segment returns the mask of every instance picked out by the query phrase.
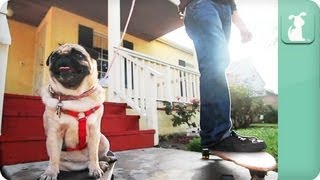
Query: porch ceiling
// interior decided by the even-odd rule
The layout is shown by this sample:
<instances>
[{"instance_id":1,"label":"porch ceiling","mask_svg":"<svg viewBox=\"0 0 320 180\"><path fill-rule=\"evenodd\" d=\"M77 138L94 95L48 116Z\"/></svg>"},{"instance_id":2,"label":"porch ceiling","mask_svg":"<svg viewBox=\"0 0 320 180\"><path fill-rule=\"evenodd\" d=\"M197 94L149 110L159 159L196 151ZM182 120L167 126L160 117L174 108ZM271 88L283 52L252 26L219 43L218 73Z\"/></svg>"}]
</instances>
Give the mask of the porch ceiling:
<instances>
[{"instance_id":1,"label":"porch ceiling","mask_svg":"<svg viewBox=\"0 0 320 180\"><path fill-rule=\"evenodd\" d=\"M55 6L78 15L82 16L102 24L107 25L108 23L107 9L108 5L108 0L96 0L92 1L82 0L9 0L9 6L13 9L14 13L11 19L31 25L38 26L51 6ZM136 0L135 6L127 32L132 35L148 41L153 40L183 25L182 20L178 18L177 8L167 0ZM132 0L121 0L121 29L123 29L127 19L131 5Z\"/></svg>"}]
</instances>

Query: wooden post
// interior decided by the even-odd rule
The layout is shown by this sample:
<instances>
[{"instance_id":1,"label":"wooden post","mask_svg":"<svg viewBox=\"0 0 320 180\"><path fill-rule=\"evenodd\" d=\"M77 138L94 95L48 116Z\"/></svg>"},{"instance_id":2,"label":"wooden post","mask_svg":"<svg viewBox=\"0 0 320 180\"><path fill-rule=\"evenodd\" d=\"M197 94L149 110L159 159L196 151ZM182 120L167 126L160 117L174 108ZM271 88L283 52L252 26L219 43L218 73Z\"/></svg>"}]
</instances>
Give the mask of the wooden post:
<instances>
[{"instance_id":1,"label":"wooden post","mask_svg":"<svg viewBox=\"0 0 320 180\"><path fill-rule=\"evenodd\" d=\"M165 82L165 94L164 99L167 101L172 102L174 99L174 94L173 96L174 92L173 93L174 89L174 85L176 84L172 83L174 79L173 70L171 70L171 67L167 65L166 68L165 72L166 74L165 79L166 77Z\"/></svg>"},{"instance_id":2,"label":"wooden post","mask_svg":"<svg viewBox=\"0 0 320 180\"><path fill-rule=\"evenodd\" d=\"M3 109L3 105L5 89L6 72L7 68L8 54L9 46L11 43L11 38L8 24L6 15L7 11L7 0L0 0L0 136L2 133L2 123Z\"/></svg>"},{"instance_id":3,"label":"wooden post","mask_svg":"<svg viewBox=\"0 0 320 180\"><path fill-rule=\"evenodd\" d=\"M119 102L120 102L120 100L119 96L115 96L114 92L118 92L119 94L120 88L120 57L118 56L115 57L114 48L119 46L120 41L121 37L120 36L121 32L120 27L120 0L108 0L108 60L109 68L108 66L109 69L112 63L108 79L108 101ZM113 61L114 60L113 64L111 61Z\"/></svg>"},{"instance_id":4,"label":"wooden post","mask_svg":"<svg viewBox=\"0 0 320 180\"><path fill-rule=\"evenodd\" d=\"M158 125L157 108L157 104L156 100L157 92L156 90L157 86L155 79L156 78L155 75L150 72L151 71L146 70L146 78L148 87L149 87L147 91L146 92L146 111L147 127L155 130L154 141L154 145L158 145L159 143L159 132Z\"/></svg>"}]
</instances>

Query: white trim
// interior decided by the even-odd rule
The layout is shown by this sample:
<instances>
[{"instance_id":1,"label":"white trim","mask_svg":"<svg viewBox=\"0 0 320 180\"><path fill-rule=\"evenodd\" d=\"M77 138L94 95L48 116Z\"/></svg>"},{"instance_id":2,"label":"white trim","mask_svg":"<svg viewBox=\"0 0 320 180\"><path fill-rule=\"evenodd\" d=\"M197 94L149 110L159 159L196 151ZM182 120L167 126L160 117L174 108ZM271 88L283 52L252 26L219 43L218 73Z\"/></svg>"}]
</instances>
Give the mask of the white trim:
<instances>
[{"instance_id":1,"label":"white trim","mask_svg":"<svg viewBox=\"0 0 320 180\"><path fill-rule=\"evenodd\" d=\"M0 136L2 133L2 125L3 107L4 97L5 89L5 85L6 75L7 65L8 53L9 47L8 45L4 45L0 44Z\"/></svg>"},{"instance_id":2,"label":"white trim","mask_svg":"<svg viewBox=\"0 0 320 180\"><path fill-rule=\"evenodd\" d=\"M7 13L7 4L8 0L0 0L0 32L0 44L10 45L11 43L11 38L8 24L6 15Z\"/></svg>"},{"instance_id":3,"label":"white trim","mask_svg":"<svg viewBox=\"0 0 320 180\"><path fill-rule=\"evenodd\" d=\"M155 39L158 41L168 45L172 47L187 53L193 55L194 52L192 48L188 48L177 43L166 38L157 38L159 39Z\"/></svg>"},{"instance_id":4,"label":"white trim","mask_svg":"<svg viewBox=\"0 0 320 180\"><path fill-rule=\"evenodd\" d=\"M0 136L2 132L2 123L3 109L3 105L5 89L5 84L7 67L8 57L9 46L11 43L11 38L8 24L6 15L7 11L7 8L8 0L0 0L0 13L1 11L0 18Z\"/></svg>"},{"instance_id":5,"label":"white trim","mask_svg":"<svg viewBox=\"0 0 320 180\"><path fill-rule=\"evenodd\" d=\"M120 98L113 93L115 92L119 92L120 88L120 78L118 74L118 72L120 68L120 57L115 55L114 49L116 46L117 48L120 43L121 36L120 23L120 1L118 0L108 0L108 54L109 66L108 68L110 72L108 76L108 101L116 102L120 102Z\"/></svg>"}]
</instances>

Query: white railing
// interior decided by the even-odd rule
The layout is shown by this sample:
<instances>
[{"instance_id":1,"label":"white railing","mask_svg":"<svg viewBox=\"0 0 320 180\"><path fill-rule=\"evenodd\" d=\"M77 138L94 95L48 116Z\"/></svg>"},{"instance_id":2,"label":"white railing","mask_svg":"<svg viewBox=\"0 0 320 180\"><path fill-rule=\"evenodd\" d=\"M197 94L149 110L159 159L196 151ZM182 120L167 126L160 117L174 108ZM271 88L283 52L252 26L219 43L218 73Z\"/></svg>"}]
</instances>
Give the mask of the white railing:
<instances>
[{"instance_id":1,"label":"white railing","mask_svg":"<svg viewBox=\"0 0 320 180\"><path fill-rule=\"evenodd\" d=\"M113 92L123 100L138 113L146 118L147 128L152 128L156 130L155 139L155 144L158 144L158 130L157 107L157 101L177 101L179 96L179 102L188 102L194 98L199 98L199 73L194 71L189 70L186 68L173 65L135 51L120 47L116 52L120 57L120 68L117 72L117 76L120 77L120 87L112 88L113 89L118 89L118 92Z\"/></svg>"},{"instance_id":2,"label":"white railing","mask_svg":"<svg viewBox=\"0 0 320 180\"><path fill-rule=\"evenodd\" d=\"M154 79L156 85L156 89L151 89L156 92L156 100L161 101L176 101L178 97L180 102L190 102L192 99L200 97L199 86L199 78L200 74L196 71L190 70L184 67L170 64L150 56L134 51L120 47L118 53L122 56L121 65L122 68L126 67L127 72L120 75L126 75L123 80L127 79L126 82L122 82L121 84L126 84L129 89L126 89L128 97L133 97L135 95L141 96L143 89L138 89L132 88L132 82L138 81L144 78L138 72L132 71L137 65L143 68L146 68L150 71L158 75ZM151 90L148 86L147 90Z\"/></svg>"}]
</instances>

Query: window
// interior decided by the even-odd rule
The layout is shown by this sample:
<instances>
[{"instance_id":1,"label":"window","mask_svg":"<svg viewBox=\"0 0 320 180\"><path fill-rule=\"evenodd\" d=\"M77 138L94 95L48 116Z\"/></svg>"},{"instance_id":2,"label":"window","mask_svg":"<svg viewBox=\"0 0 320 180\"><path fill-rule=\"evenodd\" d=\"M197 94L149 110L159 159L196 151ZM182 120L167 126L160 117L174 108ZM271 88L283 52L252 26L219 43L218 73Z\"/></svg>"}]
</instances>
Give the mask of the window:
<instances>
[{"instance_id":1,"label":"window","mask_svg":"<svg viewBox=\"0 0 320 180\"><path fill-rule=\"evenodd\" d=\"M180 58L178 62L179 66L187 67L186 66L186 62L184 60L180 60Z\"/></svg>"},{"instance_id":2,"label":"window","mask_svg":"<svg viewBox=\"0 0 320 180\"><path fill-rule=\"evenodd\" d=\"M99 56L97 60L98 78L100 79L104 77L107 72L108 68L108 40L106 35L96 32L95 33L93 29L92 28L81 25L79 25L79 32L78 43L83 46L87 48L93 49L98 52ZM133 63L129 64L127 64L127 61L124 61L124 65L125 87L128 88L134 89L133 84ZM132 42L124 40L123 43L123 47L127 48L128 49L133 50L134 46ZM131 81L132 87L128 87L128 80L127 76L130 76L127 74L127 70L130 66L131 65Z\"/></svg>"},{"instance_id":3,"label":"window","mask_svg":"<svg viewBox=\"0 0 320 180\"><path fill-rule=\"evenodd\" d=\"M127 69L129 65L128 66L127 61L124 61L124 68L125 72L124 70L125 76L125 88L135 89L134 88L134 81L133 66L133 62L131 62L131 86L133 87L128 87L128 78ZM131 42L126 40L123 40L123 47L128 49L133 50L134 46L135 45Z\"/></svg>"},{"instance_id":4,"label":"window","mask_svg":"<svg viewBox=\"0 0 320 180\"><path fill-rule=\"evenodd\" d=\"M108 44L106 36L102 34L95 32L92 28L84 26L85 25L79 25L78 33L79 31L78 39L78 43L83 46L87 48L93 49L98 52L99 56L97 60L98 77L99 79L104 77L108 69L108 49L107 51Z\"/></svg>"},{"instance_id":5,"label":"window","mask_svg":"<svg viewBox=\"0 0 320 180\"><path fill-rule=\"evenodd\" d=\"M104 77L108 69L108 52L107 48L108 44L106 36L102 34L95 32L94 31L93 40L93 49L97 51L99 55L99 58L97 59L98 73L98 78L100 79Z\"/></svg>"}]
</instances>

